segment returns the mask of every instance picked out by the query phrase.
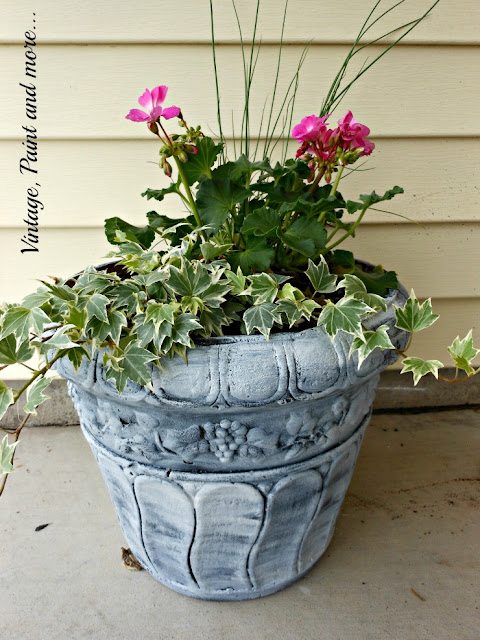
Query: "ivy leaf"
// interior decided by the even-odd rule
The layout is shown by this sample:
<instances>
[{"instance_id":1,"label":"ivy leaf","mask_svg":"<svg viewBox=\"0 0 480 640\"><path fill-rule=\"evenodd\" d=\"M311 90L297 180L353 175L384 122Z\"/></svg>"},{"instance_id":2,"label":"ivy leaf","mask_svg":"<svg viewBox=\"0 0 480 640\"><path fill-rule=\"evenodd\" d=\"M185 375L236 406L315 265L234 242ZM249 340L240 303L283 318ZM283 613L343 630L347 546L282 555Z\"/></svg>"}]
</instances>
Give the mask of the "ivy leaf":
<instances>
[{"instance_id":1,"label":"ivy leaf","mask_svg":"<svg viewBox=\"0 0 480 640\"><path fill-rule=\"evenodd\" d=\"M244 233L252 233L256 236L272 237L276 237L277 233L280 228L281 220L277 211L276 211L266 206L255 210L246 217L242 226L241 231Z\"/></svg>"},{"instance_id":2,"label":"ivy leaf","mask_svg":"<svg viewBox=\"0 0 480 640\"><path fill-rule=\"evenodd\" d=\"M317 266L309 258L308 267L305 272L311 283L315 291L321 293L330 293L336 291L336 282L337 278L335 275L331 275L327 263L322 255Z\"/></svg>"},{"instance_id":3,"label":"ivy leaf","mask_svg":"<svg viewBox=\"0 0 480 640\"><path fill-rule=\"evenodd\" d=\"M23 408L26 413L37 414L36 408L42 403L50 398L49 396L43 394L43 391L52 383L52 378L41 377L41 378L35 381L29 388L27 394L27 401Z\"/></svg>"},{"instance_id":4,"label":"ivy leaf","mask_svg":"<svg viewBox=\"0 0 480 640\"><path fill-rule=\"evenodd\" d=\"M43 331L44 326L51 322L51 319L46 315L44 311L38 308L31 309L20 306L13 306L7 310L3 318L3 323L2 338L12 334L16 337L18 343L24 342L28 337L30 329L40 336Z\"/></svg>"},{"instance_id":5,"label":"ivy leaf","mask_svg":"<svg viewBox=\"0 0 480 640\"><path fill-rule=\"evenodd\" d=\"M222 327L229 324L229 320L224 312L222 308L213 308L205 307L201 313L200 318L200 323L202 327L201 335L207 338L212 335L219 336L223 335Z\"/></svg>"},{"instance_id":6,"label":"ivy leaf","mask_svg":"<svg viewBox=\"0 0 480 640\"><path fill-rule=\"evenodd\" d=\"M315 219L302 216L296 219L290 227L284 232L279 232L279 236L284 243L292 249L301 253L307 257L314 255L314 253L325 246L327 238L327 233L322 224Z\"/></svg>"},{"instance_id":7,"label":"ivy leaf","mask_svg":"<svg viewBox=\"0 0 480 640\"><path fill-rule=\"evenodd\" d=\"M202 329L202 325L198 321L194 315L189 313L184 313L177 317L173 326L172 337L173 342L182 344L187 347L192 347L192 340L189 335L191 331L198 329Z\"/></svg>"},{"instance_id":8,"label":"ivy leaf","mask_svg":"<svg viewBox=\"0 0 480 640\"><path fill-rule=\"evenodd\" d=\"M0 379L0 420L4 416L9 406L14 403L14 398L12 389L6 386L6 384Z\"/></svg>"},{"instance_id":9,"label":"ivy leaf","mask_svg":"<svg viewBox=\"0 0 480 640\"><path fill-rule=\"evenodd\" d=\"M179 308L177 303L171 303L167 304L150 301L146 308L145 319L145 323L152 322L157 331L163 322L168 322L169 324L173 324L175 311Z\"/></svg>"},{"instance_id":10,"label":"ivy leaf","mask_svg":"<svg viewBox=\"0 0 480 640\"><path fill-rule=\"evenodd\" d=\"M18 347L14 336L10 335L0 341L0 365L9 365L26 362L32 358L34 353L30 346L28 339L21 343Z\"/></svg>"},{"instance_id":11,"label":"ivy leaf","mask_svg":"<svg viewBox=\"0 0 480 640\"><path fill-rule=\"evenodd\" d=\"M45 303L50 301L52 297L52 293L46 288L40 288L34 292L26 296L22 301L22 306L31 309L35 307L40 307Z\"/></svg>"},{"instance_id":12,"label":"ivy leaf","mask_svg":"<svg viewBox=\"0 0 480 640\"><path fill-rule=\"evenodd\" d=\"M276 314L284 314L290 327L291 327L296 323L302 318L302 311L297 302L289 298L284 298L277 301L276 308Z\"/></svg>"},{"instance_id":13,"label":"ivy leaf","mask_svg":"<svg viewBox=\"0 0 480 640\"><path fill-rule=\"evenodd\" d=\"M440 316L432 312L432 308L431 299L427 299L421 306L412 288L410 296L407 300L404 308L394 306L396 317L396 326L401 329L411 332L422 330L432 325Z\"/></svg>"},{"instance_id":14,"label":"ivy leaf","mask_svg":"<svg viewBox=\"0 0 480 640\"><path fill-rule=\"evenodd\" d=\"M217 308L221 306L225 301L225 296L230 292L231 288L228 282L224 281L219 282L212 282L208 288L202 293L201 298L204 304L212 308Z\"/></svg>"},{"instance_id":15,"label":"ivy leaf","mask_svg":"<svg viewBox=\"0 0 480 640\"><path fill-rule=\"evenodd\" d=\"M233 269L241 269L243 273L247 274L251 272L252 267L259 270L265 270L269 267L274 255L274 249L268 245L267 241L263 238L259 238L252 236L245 237L246 246L245 250L241 251L232 252L226 257Z\"/></svg>"},{"instance_id":16,"label":"ivy leaf","mask_svg":"<svg viewBox=\"0 0 480 640\"><path fill-rule=\"evenodd\" d=\"M153 322L145 323L145 314L136 315L134 329L141 347L145 347L152 342L159 354L165 352L164 345L165 341L171 338L172 335L173 325L167 321L162 322L156 330L155 326Z\"/></svg>"},{"instance_id":17,"label":"ivy leaf","mask_svg":"<svg viewBox=\"0 0 480 640\"><path fill-rule=\"evenodd\" d=\"M261 273L249 276L250 286L245 290L244 294L253 296L255 305L267 302L273 303L278 293L278 282L267 273Z\"/></svg>"},{"instance_id":18,"label":"ivy leaf","mask_svg":"<svg viewBox=\"0 0 480 640\"><path fill-rule=\"evenodd\" d=\"M151 379L151 372L147 364L155 359L155 355L140 346L137 341L132 341L127 346L122 357L120 359L119 364L125 376L127 376L132 381L142 385L145 385L149 383Z\"/></svg>"},{"instance_id":19,"label":"ivy leaf","mask_svg":"<svg viewBox=\"0 0 480 640\"><path fill-rule=\"evenodd\" d=\"M153 198L158 201L163 201L163 200L167 194L172 193L178 192L178 188L176 183L172 182L168 187L160 190L148 189L140 195L143 197L146 197L148 201Z\"/></svg>"},{"instance_id":20,"label":"ivy leaf","mask_svg":"<svg viewBox=\"0 0 480 640\"><path fill-rule=\"evenodd\" d=\"M358 354L358 366L360 367L369 354L376 348L385 349L394 349L394 347L387 332L389 329L388 325L382 325L374 331L365 331L364 336L364 341L355 336L350 349L350 356L355 350Z\"/></svg>"},{"instance_id":21,"label":"ivy leaf","mask_svg":"<svg viewBox=\"0 0 480 640\"><path fill-rule=\"evenodd\" d=\"M346 206L348 213L352 214L358 211L367 209L373 205L383 201L390 200L396 195L405 193L402 187L394 186L392 189L388 190L381 196L374 191L370 194L364 194L359 196L360 202L348 200Z\"/></svg>"},{"instance_id":22,"label":"ivy leaf","mask_svg":"<svg viewBox=\"0 0 480 640\"><path fill-rule=\"evenodd\" d=\"M210 275L208 271L203 264L196 262L194 268L193 263L186 260L182 260L180 269L172 265L169 266L169 279L165 283L168 288L180 296L191 297L200 296L201 293L207 289L211 282Z\"/></svg>"},{"instance_id":23,"label":"ivy leaf","mask_svg":"<svg viewBox=\"0 0 480 640\"><path fill-rule=\"evenodd\" d=\"M123 312L116 310L108 310L108 317L109 333L113 341L117 344L119 343L123 327L127 327L127 320L125 315Z\"/></svg>"},{"instance_id":24,"label":"ivy leaf","mask_svg":"<svg viewBox=\"0 0 480 640\"><path fill-rule=\"evenodd\" d=\"M39 347L42 353L46 353L52 349L69 349L77 347L78 345L70 340L70 339L66 334L67 331L76 327L67 324L57 329L53 335L49 339L44 342L33 342L34 345Z\"/></svg>"},{"instance_id":25,"label":"ivy leaf","mask_svg":"<svg viewBox=\"0 0 480 640\"><path fill-rule=\"evenodd\" d=\"M318 319L318 326L324 325L327 332L333 339L340 330L358 337L361 341L365 341L361 323L362 318L368 313L373 310L362 301L351 298L343 298L335 304L328 300L326 305L323 309Z\"/></svg>"},{"instance_id":26,"label":"ivy leaf","mask_svg":"<svg viewBox=\"0 0 480 640\"><path fill-rule=\"evenodd\" d=\"M18 442L16 442L9 444L7 434L3 439L0 444L0 475L6 474L11 472L15 470L11 462L12 457L16 446L17 446Z\"/></svg>"},{"instance_id":27,"label":"ivy leaf","mask_svg":"<svg viewBox=\"0 0 480 640\"><path fill-rule=\"evenodd\" d=\"M105 227L105 234L110 244L117 245L124 243L126 239L140 244L143 248L148 249L155 239L155 231L148 225L141 227L132 225L118 217L113 217L105 220L104 229ZM118 234L119 231L123 232L124 236Z\"/></svg>"},{"instance_id":28,"label":"ivy leaf","mask_svg":"<svg viewBox=\"0 0 480 640\"><path fill-rule=\"evenodd\" d=\"M78 306L73 303L67 303L68 312L65 316L65 321L69 324L73 325L77 328L82 329L86 326L87 322L87 313L85 309L79 309Z\"/></svg>"},{"instance_id":29,"label":"ivy leaf","mask_svg":"<svg viewBox=\"0 0 480 640\"><path fill-rule=\"evenodd\" d=\"M110 301L107 297L103 295L98 293L94 293L89 299L86 305L86 309L89 319L95 317L103 322L108 323L108 318L106 308Z\"/></svg>"},{"instance_id":30,"label":"ivy leaf","mask_svg":"<svg viewBox=\"0 0 480 640\"><path fill-rule=\"evenodd\" d=\"M67 353L67 356L69 360L73 365L76 371L78 371L80 367L85 356L90 360L91 358L90 354L84 345L80 345L75 348L69 349Z\"/></svg>"},{"instance_id":31,"label":"ivy leaf","mask_svg":"<svg viewBox=\"0 0 480 640\"><path fill-rule=\"evenodd\" d=\"M238 267L236 273L232 271L228 270L225 271L225 274L232 284L233 286L231 291L233 295L239 295L244 291L246 282L246 277L244 276L240 267Z\"/></svg>"},{"instance_id":32,"label":"ivy leaf","mask_svg":"<svg viewBox=\"0 0 480 640\"><path fill-rule=\"evenodd\" d=\"M196 201L199 214L202 222L210 227L211 233L215 233L226 220L230 212L234 209L235 205L242 202L252 195L251 191L234 183L231 179L206 179L200 185L197 192Z\"/></svg>"},{"instance_id":33,"label":"ivy leaf","mask_svg":"<svg viewBox=\"0 0 480 640\"><path fill-rule=\"evenodd\" d=\"M183 166L184 171L189 185L192 185L203 177L209 177L211 174L211 169L218 155L221 151L223 146L221 143L217 144L209 137L203 137L196 141L195 145L197 149L196 155L191 154L187 154L188 160Z\"/></svg>"},{"instance_id":34,"label":"ivy leaf","mask_svg":"<svg viewBox=\"0 0 480 640\"><path fill-rule=\"evenodd\" d=\"M256 329L268 339L271 330L277 318L275 314L276 308L275 304L266 302L249 308L244 313L243 318L245 325L247 334L251 334Z\"/></svg>"},{"instance_id":35,"label":"ivy leaf","mask_svg":"<svg viewBox=\"0 0 480 640\"><path fill-rule=\"evenodd\" d=\"M354 275L350 274L346 274L339 284L337 288L345 288L345 296L350 296L358 300L361 300L373 309L379 308L386 312L387 306L385 301L382 297L372 293L368 293L365 284L358 278Z\"/></svg>"},{"instance_id":36,"label":"ivy leaf","mask_svg":"<svg viewBox=\"0 0 480 640\"><path fill-rule=\"evenodd\" d=\"M471 366L471 362L477 355L480 351L473 346L472 330L470 330L464 339L460 340L458 335L447 349L456 367L465 371L468 376L472 375L476 370Z\"/></svg>"},{"instance_id":37,"label":"ivy leaf","mask_svg":"<svg viewBox=\"0 0 480 640\"><path fill-rule=\"evenodd\" d=\"M403 367L400 373L413 372L414 385L416 386L421 377L431 373L438 379L438 369L444 366L439 360L426 360L416 357L409 357L402 360Z\"/></svg>"},{"instance_id":38,"label":"ivy leaf","mask_svg":"<svg viewBox=\"0 0 480 640\"><path fill-rule=\"evenodd\" d=\"M201 244L200 249L203 257L208 261L213 259L219 256L219 255L226 254L232 246L232 243L224 244L215 244L211 242L205 242Z\"/></svg>"}]
</instances>

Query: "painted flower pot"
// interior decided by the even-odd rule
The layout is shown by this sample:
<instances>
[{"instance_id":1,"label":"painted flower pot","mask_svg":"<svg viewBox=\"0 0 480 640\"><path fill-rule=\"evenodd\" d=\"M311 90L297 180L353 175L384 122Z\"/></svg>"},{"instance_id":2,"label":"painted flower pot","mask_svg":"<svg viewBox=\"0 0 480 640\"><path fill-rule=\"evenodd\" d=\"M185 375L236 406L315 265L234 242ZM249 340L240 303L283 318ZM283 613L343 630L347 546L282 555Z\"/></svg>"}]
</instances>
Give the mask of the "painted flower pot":
<instances>
[{"instance_id":1,"label":"painted flower pot","mask_svg":"<svg viewBox=\"0 0 480 640\"><path fill-rule=\"evenodd\" d=\"M216 338L200 343L190 352L188 365L178 357L163 362L163 371L153 366L151 385L147 388L130 382L120 396L111 380L107 381L100 356L83 364L77 373L65 358L56 369L68 380L69 391L79 414L81 426L99 464L129 546L142 565L159 581L182 594L210 600L241 600L267 595L285 587L305 574L324 553L332 537L335 522L352 475L364 431L368 423L380 372L397 358L394 352L374 351L359 367L356 355L349 359L350 337L340 333L333 342L321 327L298 332L273 334L268 342L262 335ZM402 288L388 296L388 311L375 314L368 321L372 328L387 322L393 343L402 348L408 336L394 327L393 304L403 306L407 294Z\"/></svg>"}]
</instances>

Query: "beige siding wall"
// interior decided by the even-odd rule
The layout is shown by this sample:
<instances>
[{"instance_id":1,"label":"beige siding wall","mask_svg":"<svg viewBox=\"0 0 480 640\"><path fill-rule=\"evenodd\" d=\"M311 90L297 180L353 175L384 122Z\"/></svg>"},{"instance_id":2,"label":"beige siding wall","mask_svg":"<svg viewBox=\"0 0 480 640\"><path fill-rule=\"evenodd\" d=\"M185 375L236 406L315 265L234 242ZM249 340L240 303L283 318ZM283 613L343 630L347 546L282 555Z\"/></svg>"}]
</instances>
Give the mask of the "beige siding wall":
<instances>
[{"instance_id":1,"label":"beige siding wall","mask_svg":"<svg viewBox=\"0 0 480 640\"><path fill-rule=\"evenodd\" d=\"M102 236L103 217L118 215L138 224L153 206L139 196L145 188L167 184L155 164L158 146L145 127L123 119L144 88L166 83L171 89L166 103L180 105L188 122L216 131L216 108L211 58L208 0L184 0L180 5L162 0L141 0L135 5L125 0L72 3L50 0L39 3L22 0L3 6L0 28L0 83L2 99L0 129L0 298L16 301L33 288L37 277L71 274L88 263L98 263L109 249ZM399 183L407 191L387 208L417 221L418 225L387 214L372 212L355 241L357 255L396 270L404 284L422 297L432 296L442 320L416 340L416 352L423 357L445 358L444 347L457 335L473 327L480 339L480 222L479 211L480 121L478 117L480 53L480 3L476 0L441 1L431 16L353 89L335 116L348 108L371 128L377 148L368 165L374 171L353 173L342 185L344 195L355 196L360 192L385 189ZM348 46L373 2L290 0L281 82L285 87L293 74L304 43L314 39L302 72L296 118L319 111L321 100ZM230 139L239 127L243 87L238 39L231 4L226 0L216 0L216 21L224 129ZM24 150L22 125L33 124L24 115L24 78L23 33L32 27L32 10L36 10L38 120L38 175L21 175L17 166ZM259 30L263 37L253 94L252 128L255 132L266 95L272 89L282 8L278 0L263 0ZM26 210L26 189L37 181L45 208L41 213L40 253L20 253ZM430 4L421 0L407 0L387 28L420 14ZM255 6L254 0L236 0L248 40ZM180 212L176 201L165 202L167 212Z\"/></svg>"}]
</instances>

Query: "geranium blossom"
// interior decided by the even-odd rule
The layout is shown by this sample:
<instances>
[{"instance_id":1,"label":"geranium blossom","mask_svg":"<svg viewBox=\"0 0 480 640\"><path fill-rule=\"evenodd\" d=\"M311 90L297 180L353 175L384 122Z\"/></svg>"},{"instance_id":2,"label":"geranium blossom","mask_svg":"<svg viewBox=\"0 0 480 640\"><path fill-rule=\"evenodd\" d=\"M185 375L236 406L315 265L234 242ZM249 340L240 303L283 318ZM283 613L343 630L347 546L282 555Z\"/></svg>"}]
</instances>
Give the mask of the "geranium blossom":
<instances>
[{"instance_id":1,"label":"geranium blossom","mask_svg":"<svg viewBox=\"0 0 480 640\"><path fill-rule=\"evenodd\" d=\"M301 142L316 141L327 128L325 121L330 114L328 114L320 118L314 115L304 117L299 124L294 127L291 135L299 141Z\"/></svg>"},{"instance_id":2,"label":"geranium blossom","mask_svg":"<svg viewBox=\"0 0 480 640\"><path fill-rule=\"evenodd\" d=\"M362 155L370 155L375 147L374 143L367 139L367 137L370 133L370 129L356 120L353 116L352 112L348 111L346 115L338 121L338 128L343 142L342 147L346 150L351 150L359 148L363 149Z\"/></svg>"},{"instance_id":3,"label":"geranium blossom","mask_svg":"<svg viewBox=\"0 0 480 640\"><path fill-rule=\"evenodd\" d=\"M161 106L165 100L168 89L165 85L155 87L151 92L148 88L139 98L138 102L146 111L138 109L131 109L125 118L137 122L157 122L161 116L168 120L169 119L179 116L181 112L180 108L173 106L165 108Z\"/></svg>"}]
</instances>

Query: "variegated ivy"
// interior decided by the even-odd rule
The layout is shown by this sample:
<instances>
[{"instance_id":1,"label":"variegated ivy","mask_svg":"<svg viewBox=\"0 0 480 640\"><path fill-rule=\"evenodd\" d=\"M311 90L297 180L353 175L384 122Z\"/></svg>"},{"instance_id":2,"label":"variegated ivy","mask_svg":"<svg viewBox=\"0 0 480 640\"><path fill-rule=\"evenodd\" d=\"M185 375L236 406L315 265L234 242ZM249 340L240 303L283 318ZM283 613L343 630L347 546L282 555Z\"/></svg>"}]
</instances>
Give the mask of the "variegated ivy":
<instances>
[{"instance_id":1,"label":"variegated ivy","mask_svg":"<svg viewBox=\"0 0 480 640\"><path fill-rule=\"evenodd\" d=\"M307 116L291 131L300 144L296 158L272 166L267 157L255 162L243 154L234 161L219 160L224 146L203 135L199 127L188 127L178 106L162 108L168 88L162 86L143 93L138 102L147 111L132 110L127 118L147 123L149 130L161 140L160 167L171 178L173 161L178 171L167 188L145 190L144 197L160 202L172 194L180 197L188 212L181 218L172 218L150 210L145 226L135 226L117 217L106 220L105 233L115 249L110 255L116 261L99 268L90 267L68 280L43 281L41 287L18 304L8 304L0 309L0 369L18 363L29 369L30 377L20 389L10 388L0 380L0 417L27 392L23 408L28 417L48 397L49 371L58 358L68 358L76 370L96 353L101 355L108 379L112 379L121 394L128 380L147 386L151 380L151 366L161 367L165 357L181 357L186 360L197 339L232 333L262 333L267 340L272 331L299 330L314 326L322 327L333 341L340 332L350 336L350 354L356 353L359 367L375 349L395 349L403 359L403 372L412 372L415 385L427 373L437 374L442 362L407 356L392 343L386 323L371 331L367 321L370 315L386 310L385 294L399 285L394 272L358 263L351 252L336 248L345 240L352 237L368 210L404 191L397 185L380 196L374 192L346 201L337 189L345 167L374 151L368 129L347 112L335 128L329 128L327 117ZM412 334L428 327L438 319L428 299L421 304L413 292L403 308L395 308L396 326ZM448 349L455 368L469 378L479 372L471 364L479 351L473 346L471 331L464 339L456 338ZM13 432L13 443L6 436L0 444L0 474L12 472L15 443L23 424ZM177 118L184 133L166 133L162 120Z\"/></svg>"}]
</instances>

